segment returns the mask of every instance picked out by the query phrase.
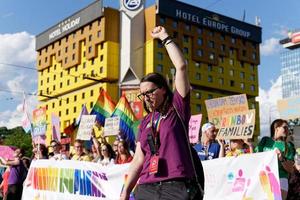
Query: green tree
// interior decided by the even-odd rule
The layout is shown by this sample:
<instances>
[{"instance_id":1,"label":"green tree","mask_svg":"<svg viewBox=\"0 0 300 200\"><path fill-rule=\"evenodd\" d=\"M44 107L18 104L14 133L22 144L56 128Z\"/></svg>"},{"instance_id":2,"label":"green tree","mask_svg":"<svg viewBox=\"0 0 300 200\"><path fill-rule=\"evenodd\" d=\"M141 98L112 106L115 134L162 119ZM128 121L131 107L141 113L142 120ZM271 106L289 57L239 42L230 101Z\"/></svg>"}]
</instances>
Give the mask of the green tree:
<instances>
[{"instance_id":1,"label":"green tree","mask_svg":"<svg viewBox=\"0 0 300 200\"><path fill-rule=\"evenodd\" d=\"M32 154L32 142L31 135L24 132L23 128L21 127L15 127L17 128L9 129L8 130L8 131L4 138L3 145L15 146L16 147L21 148L25 150L25 156L30 157Z\"/></svg>"}]
</instances>

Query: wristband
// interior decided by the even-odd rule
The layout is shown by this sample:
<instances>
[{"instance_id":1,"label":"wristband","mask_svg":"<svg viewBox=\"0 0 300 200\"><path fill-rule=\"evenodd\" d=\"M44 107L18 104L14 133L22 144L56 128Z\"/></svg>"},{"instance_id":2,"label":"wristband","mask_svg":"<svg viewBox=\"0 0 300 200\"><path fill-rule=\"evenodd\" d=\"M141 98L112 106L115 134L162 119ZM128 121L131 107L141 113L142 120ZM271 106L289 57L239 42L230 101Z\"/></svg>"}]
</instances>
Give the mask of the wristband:
<instances>
[{"instance_id":1,"label":"wristband","mask_svg":"<svg viewBox=\"0 0 300 200\"><path fill-rule=\"evenodd\" d=\"M168 44L172 41L172 37L170 36L166 37L165 39L161 40L162 45L164 45Z\"/></svg>"}]
</instances>

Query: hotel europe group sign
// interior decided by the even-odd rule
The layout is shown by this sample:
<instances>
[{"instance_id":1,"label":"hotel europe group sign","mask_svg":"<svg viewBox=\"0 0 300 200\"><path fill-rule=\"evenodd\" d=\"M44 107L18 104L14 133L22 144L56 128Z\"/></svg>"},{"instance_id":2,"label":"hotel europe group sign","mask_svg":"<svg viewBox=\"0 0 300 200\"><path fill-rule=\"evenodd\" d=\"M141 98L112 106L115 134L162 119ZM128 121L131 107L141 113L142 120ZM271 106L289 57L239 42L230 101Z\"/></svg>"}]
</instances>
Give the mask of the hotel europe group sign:
<instances>
[{"instance_id":1,"label":"hotel europe group sign","mask_svg":"<svg viewBox=\"0 0 300 200\"><path fill-rule=\"evenodd\" d=\"M102 16L103 14L102 9L103 5L102 0L97 0L85 8L77 12L73 15L63 20L57 24L51 27L42 33L36 36L36 50L38 50L57 40L74 31L94 20Z\"/></svg>"},{"instance_id":2,"label":"hotel europe group sign","mask_svg":"<svg viewBox=\"0 0 300 200\"><path fill-rule=\"evenodd\" d=\"M223 32L231 34L259 43L261 43L261 28L257 26L243 22L221 15L190 5L180 2L172 0L158 0L158 14L168 16L176 19L185 21L206 27L217 30Z\"/></svg>"}]
</instances>

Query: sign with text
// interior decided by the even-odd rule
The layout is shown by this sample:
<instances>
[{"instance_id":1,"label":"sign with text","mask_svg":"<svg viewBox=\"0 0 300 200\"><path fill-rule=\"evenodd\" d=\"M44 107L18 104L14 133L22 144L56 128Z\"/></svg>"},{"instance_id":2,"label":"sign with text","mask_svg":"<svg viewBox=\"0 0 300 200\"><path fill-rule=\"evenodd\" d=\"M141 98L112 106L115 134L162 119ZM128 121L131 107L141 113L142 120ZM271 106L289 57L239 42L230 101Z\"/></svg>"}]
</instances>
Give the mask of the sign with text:
<instances>
[{"instance_id":1,"label":"sign with text","mask_svg":"<svg viewBox=\"0 0 300 200\"><path fill-rule=\"evenodd\" d=\"M197 114L199 115L192 115L189 121L189 139L190 143L197 143L199 139L199 132L201 124L202 116L202 114Z\"/></svg>"},{"instance_id":2,"label":"sign with text","mask_svg":"<svg viewBox=\"0 0 300 200\"><path fill-rule=\"evenodd\" d=\"M110 117L105 119L104 132L104 136L118 135L119 134L120 122L120 117Z\"/></svg>"},{"instance_id":3,"label":"sign with text","mask_svg":"<svg viewBox=\"0 0 300 200\"><path fill-rule=\"evenodd\" d=\"M256 200L260 199L277 200L281 200L281 195L279 178L278 167L278 160L275 151L271 151L267 152L241 155L237 157L229 157L210 160L202 162L205 177L204 200L222 200L226 199L231 200Z\"/></svg>"},{"instance_id":4,"label":"sign with text","mask_svg":"<svg viewBox=\"0 0 300 200\"><path fill-rule=\"evenodd\" d=\"M22 199L30 200L34 200L38 199L43 200L51 200L55 199L66 200L70 199L79 200L92 200L103 199L112 200L120 198L121 191L124 186L126 176L129 166L129 164L106 166L102 166L96 163L90 162L67 160L56 161L43 159L45 160L37 160L32 162L25 181L24 180Z\"/></svg>"},{"instance_id":5,"label":"sign with text","mask_svg":"<svg viewBox=\"0 0 300 200\"><path fill-rule=\"evenodd\" d=\"M44 135L46 134L47 123L46 118L46 108L44 107L41 108L33 110L33 130L32 137L34 137Z\"/></svg>"},{"instance_id":6,"label":"sign with text","mask_svg":"<svg viewBox=\"0 0 300 200\"><path fill-rule=\"evenodd\" d=\"M214 123L217 128L219 129L222 118L223 115L227 115L237 113L243 112L248 110L248 103L247 99L246 94L240 94L242 95L225 96L227 97L216 98L208 100L205 100L205 103L207 110L209 121L210 122Z\"/></svg>"},{"instance_id":7,"label":"sign with text","mask_svg":"<svg viewBox=\"0 0 300 200\"><path fill-rule=\"evenodd\" d=\"M85 140L89 140L91 139L91 135L93 130L93 127L95 123L96 117L96 115L82 115L81 121L79 127L76 139Z\"/></svg>"},{"instance_id":8,"label":"sign with text","mask_svg":"<svg viewBox=\"0 0 300 200\"><path fill-rule=\"evenodd\" d=\"M237 114L224 115L222 118L217 136L217 139L243 139L252 138L253 134L254 134L255 120L255 109L252 109L248 111L241 112Z\"/></svg>"},{"instance_id":9,"label":"sign with text","mask_svg":"<svg viewBox=\"0 0 300 200\"><path fill-rule=\"evenodd\" d=\"M281 100L278 100L277 104L278 110L280 114L280 117L287 120L291 119L295 119L300 117L300 96L297 97L289 98Z\"/></svg>"}]
</instances>

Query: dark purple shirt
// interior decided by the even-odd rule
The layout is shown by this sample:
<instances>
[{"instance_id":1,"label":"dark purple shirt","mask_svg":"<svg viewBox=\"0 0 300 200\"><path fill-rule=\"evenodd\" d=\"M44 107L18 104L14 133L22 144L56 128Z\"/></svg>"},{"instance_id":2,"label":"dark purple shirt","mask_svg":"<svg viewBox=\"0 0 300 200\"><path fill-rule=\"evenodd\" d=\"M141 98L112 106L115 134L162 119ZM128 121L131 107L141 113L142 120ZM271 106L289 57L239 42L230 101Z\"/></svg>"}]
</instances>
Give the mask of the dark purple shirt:
<instances>
[{"instance_id":1,"label":"dark purple shirt","mask_svg":"<svg viewBox=\"0 0 300 200\"><path fill-rule=\"evenodd\" d=\"M18 165L11 165L10 168L10 172L8 180L8 185L17 184L22 184L24 180L25 176L24 178L26 172L26 168L24 166L22 161L20 159L20 164Z\"/></svg>"},{"instance_id":2,"label":"dark purple shirt","mask_svg":"<svg viewBox=\"0 0 300 200\"><path fill-rule=\"evenodd\" d=\"M182 124L175 111L172 106L168 112L165 118L162 119L160 123L159 134L160 139L159 158L159 168L157 174L149 174L149 164L151 156L151 153L149 145L147 141L147 136L151 131L151 125L150 121L151 119L152 113L148 114L143 120L140 127L138 136L138 140L141 144L141 147L144 154L144 162L142 170L140 176L139 184L157 182L170 179L179 178L190 178L194 176L193 168L191 162L189 154L188 146L186 138ZM191 113L190 108L190 93L184 98L181 97L179 93L175 90L173 98L173 104L176 108L184 121L184 122L188 131L188 124L190 117ZM154 123L161 113L155 112Z\"/></svg>"}]
</instances>

